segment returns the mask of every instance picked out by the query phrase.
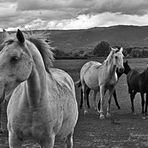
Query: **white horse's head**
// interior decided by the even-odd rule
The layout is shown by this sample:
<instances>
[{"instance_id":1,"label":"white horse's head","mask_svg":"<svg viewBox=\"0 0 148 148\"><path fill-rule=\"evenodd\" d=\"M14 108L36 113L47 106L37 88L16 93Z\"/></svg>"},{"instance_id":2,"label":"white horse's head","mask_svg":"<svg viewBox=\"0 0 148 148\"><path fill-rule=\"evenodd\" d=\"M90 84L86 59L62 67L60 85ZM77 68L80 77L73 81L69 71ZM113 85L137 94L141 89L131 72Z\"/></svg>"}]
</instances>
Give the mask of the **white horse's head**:
<instances>
[{"instance_id":1,"label":"white horse's head","mask_svg":"<svg viewBox=\"0 0 148 148\"><path fill-rule=\"evenodd\" d=\"M3 42L3 47L0 52L0 98L2 98L3 99L6 92L8 93L12 91L17 85L24 81L28 79L28 78L31 73L33 65L33 61L28 47L23 34L19 29L16 34L16 39L9 39L9 38Z\"/></svg>"},{"instance_id":2,"label":"white horse's head","mask_svg":"<svg viewBox=\"0 0 148 148\"><path fill-rule=\"evenodd\" d=\"M123 59L124 56L122 52L123 52L123 48L122 47L119 49L115 48L111 48L112 52L113 60L113 64L117 66L118 69L119 67L119 70L123 71L124 70Z\"/></svg>"}]
</instances>

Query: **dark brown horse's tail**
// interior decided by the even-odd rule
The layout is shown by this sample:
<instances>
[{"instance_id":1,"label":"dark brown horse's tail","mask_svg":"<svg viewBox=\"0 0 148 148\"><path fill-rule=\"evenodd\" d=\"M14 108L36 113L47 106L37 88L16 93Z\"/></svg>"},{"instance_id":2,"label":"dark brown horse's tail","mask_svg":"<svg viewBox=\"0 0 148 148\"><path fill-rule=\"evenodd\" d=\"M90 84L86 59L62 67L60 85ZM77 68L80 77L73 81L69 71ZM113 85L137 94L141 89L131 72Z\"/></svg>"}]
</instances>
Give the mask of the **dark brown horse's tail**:
<instances>
[{"instance_id":1,"label":"dark brown horse's tail","mask_svg":"<svg viewBox=\"0 0 148 148\"><path fill-rule=\"evenodd\" d=\"M75 81L75 85L79 87L81 87L81 81L79 79L76 83Z\"/></svg>"}]
</instances>

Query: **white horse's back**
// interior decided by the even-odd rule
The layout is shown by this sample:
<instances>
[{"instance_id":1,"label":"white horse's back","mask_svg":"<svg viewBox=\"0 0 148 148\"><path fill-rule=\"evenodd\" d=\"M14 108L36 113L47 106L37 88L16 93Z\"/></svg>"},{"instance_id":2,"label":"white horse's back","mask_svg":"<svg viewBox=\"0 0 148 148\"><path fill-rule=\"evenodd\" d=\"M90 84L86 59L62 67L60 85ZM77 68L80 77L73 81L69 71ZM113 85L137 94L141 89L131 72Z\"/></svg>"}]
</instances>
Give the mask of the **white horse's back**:
<instances>
[{"instance_id":1,"label":"white horse's back","mask_svg":"<svg viewBox=\"0 0 148 148\"><path fill-rule=\"evenodd\" d=\"M58 84L62 86L65 85L66 85L68 89L73 91L73 92L75 96L75 88L74 83L70 75L64 71L60 69L55 68L51 68L51 70L50 70L53 77L57 82Z\"/></svg>"},{"instance_id":2,"label":"white horse's back","mask_svg":"<svg viewBox=\"0 0 148 148\"><path fill-rule=\"evenodd\" d=\"M82 67L82 68L80 72L80 77L81 83L85 83L89 88L94 90L98 89L98 70L99 68L102 64L98 62L92 61L88 62Z\"/></svg>"},{"instance_id":3,"label":"white horse's back","mask_svg":"<svg viewBox=\"0 0 148 148\"><path fill-rule=\"evenodd\" d=\"M56 102L58 102L58 106L62 106L57 108L62 108L64 109L60 112L63 112L63 118L60 130L58 131L57 135L61 137L61 138L65 138L71 132L70 129L74 129L74 127L78 118L78 109L75 92L75 88L74 83L70 75L64 71L56 68L52 68L51 71L52 78L56 81L55 86L57 90L55 93L55 91L54 89L52 94L56 96L56 99L60 99ZM57 96L57 91L59 91L60 91L60 96ZM61 90L61 88L63 92L61 95ZM52 98L54 99L54 97ZM54 100L52 101L54 102Z\"/></svg>"}]
</instances>

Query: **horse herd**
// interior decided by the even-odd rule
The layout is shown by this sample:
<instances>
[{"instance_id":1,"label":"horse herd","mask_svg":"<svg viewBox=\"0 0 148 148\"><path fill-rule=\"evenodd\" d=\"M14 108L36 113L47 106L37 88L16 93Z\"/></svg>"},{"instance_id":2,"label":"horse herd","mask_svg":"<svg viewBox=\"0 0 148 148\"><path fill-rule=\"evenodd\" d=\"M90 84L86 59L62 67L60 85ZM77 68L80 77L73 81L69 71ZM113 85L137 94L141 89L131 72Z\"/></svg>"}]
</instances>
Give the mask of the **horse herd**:
<instances>
[{"instance_id":1,"label":"horse herd","mask_svg":"<svg viewBox=\"0 0 148 148\"><path fill-rule=\"evenodd\" d=\"M136 94L139 93L140 93L141 97L141 101L142 111L141 113L144 115L147 115L148 96L148 68L146 68L143 72L139 72L135 69L131 69L131 68L128 63L128 61L126 61L122 64L124 65L124 70L122 71L120 71L117 67L116 72L118 80L122 75L122 74L126 74L127 76L128 93L130 94L131 104L132 113L134 114L135 113L134 104L134 99ZM80 108L82 108L83 102L83 100L86 100L87 102L87 107L90 108L89 100L88 96L89 96L90 89L87 85L86 87L88 88L85 90L81 88L81 93ZM100 102L98 99L98 107L96 101L96 96L98 89L94 90L94 108L99 112L100 106ZM115 102L115 103L119 110L120 108L119 104L118 102L115 87L114 89L113 95ZM78 81L77 83L78 87L81 87L82 85L81 81ZM144 99L144 94L146 94L146 99ZM84 115L86 112L88 111L84 111ZM89 61L88 63L90 63ZM86 85L86 83L84 84ZM145 109L144 107L145 105ZM92 84L92 81L91 82Z\"/></svg>"},{"instance_id":2,"label":"horse herd","mask_svg":"<svg viewBox=\"0 0 148 148\"><path fill-rule=\"evenodd\" d=\"M36 37L30 37L26 38L22 32L18 29L15 38L6 37L1 45L0 58L0 95L1 101L6 99L9 100L7 108L7 117L8 121L7 126L9 137L9 148L20 148L24 140L28 139L32 139L39 144L43 148L54 148L55 137L60 137L65 140L65 148L73 148L73 139L74 129L78 119L78 108L75 91L75 84L69 74L62 70L52 67L53 58L53 54L50 49L51 47L43 40ZM117 100L115 88L119 78L124 72L127 76L127 82L131 98L132 110L134 113L134 97L137 92L140 92L142 105L142 113L147 113L148 95L148 69L141 73L140 73L135 70L130 68L127 61L123 63L123 53L122 55L123 48L117 49L112 48L106 60L102 63L91 61L87 63L81 68L80 75L80 79L77 83L81 88L81 101L80 108L84 102L84 113L87 113L87 106L90 107L88 98L90 90L94 90L94 103L95 109L100 113L100 120L105 118L103 110L104 96L107 90L109 90L109 95L106 118L111 116L110 109L111 99L113 94L116 104L120 108ZM96 96L98 90L100 93L100 104ZM143 97L146 92L146 104Z\"/></svg>"}]
</instances>

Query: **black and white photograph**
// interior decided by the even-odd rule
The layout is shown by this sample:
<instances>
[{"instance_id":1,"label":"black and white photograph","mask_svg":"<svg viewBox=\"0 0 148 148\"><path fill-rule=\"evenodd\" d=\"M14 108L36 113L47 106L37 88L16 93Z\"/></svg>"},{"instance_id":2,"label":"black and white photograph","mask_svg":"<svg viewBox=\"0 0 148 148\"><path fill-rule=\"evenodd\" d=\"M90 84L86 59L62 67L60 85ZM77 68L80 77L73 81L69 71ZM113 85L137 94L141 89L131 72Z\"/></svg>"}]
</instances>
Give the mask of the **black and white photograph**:
<instances>
[{"instance_id":1,"label":"black and white photograph","mask_svg":"<svg viewBox=\"0 0 148 148\"><path fill-rule=\"evenodd\" d=\"M148 67L148 0L0 0L0 148L148 148Z\"/></svg>"}]
</instances>

